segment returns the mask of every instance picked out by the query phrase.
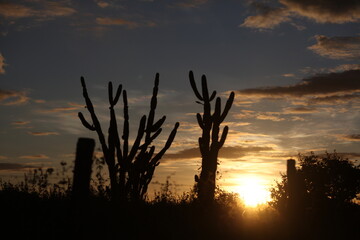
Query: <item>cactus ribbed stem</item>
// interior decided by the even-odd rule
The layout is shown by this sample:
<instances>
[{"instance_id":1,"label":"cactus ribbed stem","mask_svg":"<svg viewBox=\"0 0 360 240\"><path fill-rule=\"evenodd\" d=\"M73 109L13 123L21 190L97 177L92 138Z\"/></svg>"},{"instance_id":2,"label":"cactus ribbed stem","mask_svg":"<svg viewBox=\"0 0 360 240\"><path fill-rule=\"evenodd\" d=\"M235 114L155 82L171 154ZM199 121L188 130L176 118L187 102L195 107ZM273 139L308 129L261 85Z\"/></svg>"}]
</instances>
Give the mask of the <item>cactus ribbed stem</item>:
<instances>
[{"instance_id":1,"label":"cactus ribbed stem","mask_svg":"<svg viewBox=\"0 0 360 240\"><path fill-rule=\"evenodd\" d=\"M231 93L225 105L223 112L221 112L221 100L218 96L216 100L214 113L211 115L211 101L215 99L216 93L214 90L210 97L209 94L206 77L204 74L201 79L202 85L202 93L199 92L195 82L194 76L192 71L190 71L189 76L190 83L195 95L198 99L197 103L200 103L203 107L203 115L197 113L196 117L199 125L202 130L202 135L199 139L199 147L202 158L202 163L200 177L195 175L195 180L198 185L198 194L200 201L207 203L212 202L214 198L216 182L216 176L218 161L218 152L225 142L228 132L228 128L226 125L222 132L220 140L219 139L220 126L227 115L232 105L234 98L234 92Z\"/></svg>"},{"instance_id":2,"label":"cactus ribbed stem","mask_svg":"<svg viewBox=\"0 0 360 240\"><path fill-rule=\"evenodd\" d=\"M131 148L129 148L129 118L127 94L120 84L117 90L114 98L112 82L108 83L108 91L110 115L110 125L108 131L108 141L106 141L92 103L88 95L84 78L81 76L81 82L86 105L91 117L93 124L90 124L80 112L78 115L83 125L90 130L97 132L104 156L109 171L111 188L112 198L117 198L135 201L144 199L148 188L148 184L151 182L156 166L158 166L160 160L170 146L174 139L180 123L176 123L166 142L165 146L155 155L155 147L150 144L159 136L162 131L161 127L166 118L165 116L154 122L157 101L157 97L159 81L159 74L156 74L152 97L148 117L145 115L141 118L136 138ZM120 97L122 91L123 95L123 111L124 119L122 136L120 140L117 124L116 116L114 108ZM121 147L121 139L124 141Z\"/></svg>"}]
</instances>

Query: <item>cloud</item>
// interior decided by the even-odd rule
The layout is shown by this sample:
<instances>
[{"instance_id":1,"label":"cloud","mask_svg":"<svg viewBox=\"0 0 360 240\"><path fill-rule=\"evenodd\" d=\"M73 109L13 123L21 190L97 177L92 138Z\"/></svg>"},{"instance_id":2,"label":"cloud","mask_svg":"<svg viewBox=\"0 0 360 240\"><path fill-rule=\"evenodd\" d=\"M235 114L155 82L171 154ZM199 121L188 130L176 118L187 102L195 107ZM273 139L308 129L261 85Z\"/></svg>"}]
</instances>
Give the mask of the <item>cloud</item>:
<instances>
[{"instance_id":1,"label":"cloud","mask_svg":"<svg viewBox=\"0 0 360 240\"><path fill-rule=\"evenodd\" d=\"M360 1L356 0L345 1L343 0L331 0L327 1L321 0L279 0L279 2L286 6L288 10L300 16L306 17L320 23L336 23L355 22L360 19Z\"/></svg>"},{"instance_id":2,"label":"cloud","mask_svg":"<svg viewBox=\"0 0 360 240\"><path fill-rule=\"evenodd\" d=\"M105 8L110 6L111 5L107 2L103 1L96 1L96 4L101 8Z\"/></svg>"},{"instance_id":3,"label":"cloud","mask_svg":"<svg viewBox=\"0 0 360 240\"><path fill-rule=\"evenodd\" d=\"M335 67L329 69L330 72L340 72L352 70L360 70L360 64L341 64L343 65L339 65Z\"/></svg>"},{"instance_id":4,"label":"cloud","mask_svg":"<svg viewBox=\"0 0 360 240\"><path fill-rule=\"evenodd\" d=\"M295 77L295 74L291 73L285 73L287 74L282 74L283 77Z\"/></svg>"},{"instance_id":5,"label":"cloud","mask_svg":"<svg viewBox=\"0 0 360 240\"><path fill-rule=\"evenodd\" d=\"M107 25L107 26L111 25L124 26L130 29L136 28L139 27L139 23L133 21L129 21L124 19L118 18L98 17L97 19L96 17L96 23L100 25Z\"/></svg>"},{"instance_id":6,"label":"cloud","mask_svg":"<svg viewBox=\"0 0 360 240\"><path fill-rule=\"evenodd\" d=\"M48 159L50 158L46 155L42 154L38 154L34 155L28 155L20 156L21 159Z\"/></svg>"},{"instance_id":7,"label":"cloud","mask_svg":"<svg viewBox=\"0 0 360 240\"><path fill-rule=\"evenodd\" d=\"M244 21L240 26L241 27L255 28L266 29L272 29L278 25L283 22L288 22L292 20L289 18L290 12L288 11L284 8L273 8L266 5L262 3L257 3L255 2L251 4L255 9L258 14L259 15L251 16L247 17Z\"/></svg>"},{"instance_id":8,"label":"cloud","mask_svg":"<svg viewBox=\"0 0 360 240\"><path fill-rule=\"evenodd\" d=\"M319 111L313 108L303 107L297 107L295 108L288 108L284 109L284 114L307 114L317 112Z\"/></svg>"},{"instance_id":9,"label":"cloud","mask_svg":"<svg viewBox=\"0 0 360 240\"><path fill-rule=\"evenodd\" d=\"M51 132L28 132L28 134L35 136L42 136L55 135L59 135L59 133L57 132L53 132L49 131Z\"/></svg>"},{"instance_id":10,"label":"cloud","mask_svg":"<svg viewBox=\"0 0 360 240\"><path fill-rule=\"evenodd\" d=\"M6 64L5 63L5 59L1 53L0 54L0 74L5 74L5 68Z\"/></svg>"},{"instance_id":11,"label":"cloud","mask_svg":"<svg viewBox=\"0 0 360 240\"><path fill-rule=\"evenodd\" d=\"M174 5L178 7L185 8L196 8L202 5L207 3L209 1L207 0L184 0L186 1L181 1L175 4Z\"/></svg>"},{"instance_id":12,"label":"cloud","mask_svg":"<svg viewBox=\"0 0 360 240\"><path fill-rule=\"evenodd\" d=\"M15 163L0 163L0 171L5 170L22 170L30 168L35 168L35 166L23 164Z\"/></svg>"},{"instance_id":13,"label":"cloud","mask_svg":"<svg viewBox=\"0 0 360 240\"><path fill-rule=\"evenodd\" d=\"M307 97L323 97L336 96L340 97L344 95L350 95L356 94L360 92L360 70L351 70L346 72L336 73L320 74L304 79L299 83L294 85L282 86L266 87L238 90L238 93L246 96L250 96L260 98L279 98L290 97L294 98Z\"/></svg>"},{"instance_id":14,"label":"cloud","mask_svg":"<svg viewBox=\"0 0 360 240\"><path fill-rule=\"evenodd\" d=\"M79 109L79 107L57 107L59 108L55 108L46 110L40 110L40 112L45 113L52 113L63 112L74 111Z\"/></svg>"},{"instance_id":15,"label":"cloud","mask_svg":"<svg viewBox=\"0 0 360 240\"><path fill-rule=\"evenodd\" d=\"M251 147L233 146L235 147L224 147L220 149L219 154L219 158L224 158L229 159L240 158L250 153L255 153L265 151L270 151L274 149L270 147L249 146ZM176 153L170 153L166 154L164 158L167 159L186 159L201 158L200 150L196 147L197 148L191 148L180 151Z\"/></svg>"},{"instance_id":16,"label":"cloud","mask_svg":"<svg viewBox=\"0 0 360 240\"><path fill-rule=\"evenodd\" d=\"M256 116L257 119L262 120L268 120L277 122L279 121L283 121L287 119L279 117L277 116L264 114L260 114Z\"/></svg>"},{"instance_id":17,"label":"cloud","mask_svg":"<svg viewBox=\"0 0 360 240\"><path fill-rule=\"evenodd\" d=\"M343 95L339 95L322 97L314 97L309 100L309 103L312 104L342 104L347 103L350 101L356 101L360 100L360 95L358 94L347 94Z\"/></svg>"},{"instance_id":18,"label":"cloud","mask_svg":"<svg viewBox=\"0 0 360 240\"><path fill-rule=\"evenodd\" d=\"M27 125L31 122L29 121L14 121L10 124L16 127L14 128L31 128L31 127Z\"/></svg>"},{"instance_id":19,"label":"cloud","mask_svg":"<svg viewBox=\"0 0 360 240\"><path fill-rule=\"evenodd\" d=\"M307 48L322 56L327 57L333 59L360 59L360 37L327 37L323 35L316 35L315 38L317 43Z\"/></svg>"},{"instance_id":20,"label":"cloud","mask_svg":"<svg viewBox=\"0 0 360 240\"><path fill-rule=\"evenodd\" d=\"M0 3L0 16L2 16L6 18L21 18L33 16L35 14L33 10L30 8L23 5L12 3L6 3L2 2L4 3Z\"/></svg>"},{"instance_id":21,"label":"cloud","mask_svg":"<svg viewBox=\"0 0 360 240\"><path fill-rule=\"evenodd\" d=\"M352 134L350 135L338 135L338 138L341 140L349 141L353 142L357 142L360 141L360 134Z\"/></svg>"},{"instance_id":22,"label":"cloud","mask_svg":"<svg viewBox=\"0 0 360 240\"><path fill-rule=\"evenodd\" d=\"M331 0L327 1L321 0L279 0L277 1L282 7L271 7L263 3L252 1L250 5L256 11L256 15L247 17L240 26L245 27L265 29L272 29L282 23L289 22L299 30L303 30L305 26L300 26L292 21L294 18L305 17L319 23L336 23L340 24L348 22L357 22L360 18L360 1L356 0L349 1L339 0Z\"/></svg>"},{"instance_id":23,"label":"cloud","mask_svg":"<svg viewBox=\"0 0 360 240\"><path fill-rule=\"evenodd\" d=\"M66 1L50 1L43 0L39 1L28 1L23 3L25 4L20 4L8 2L4 2L0 3L0 16L9 19L14 19L30 17L34 17L43 19L47 18L56 17L62 17L71 15L77 12L76 10L68 6L67 5Z\"/></svg>"},{"instance_id":24,"label":"cloud","mask_svg":"<svg viewBox=\"0 0 360 240\"><path fill-rule=\"evenodd\" d=\"M29 101L29 98L27 97L25 92L21 91L4 90L0 89L0 105L17 105L25 103Z\"/></svg>"},{"instance_id":25,"label":"cloud","mask_svg":"<svg viewBox=\"0 0 360 240\"><path fill-rule=\"evenodd\" d=\"M360 158L360 153L348 152L340 152L342 153L337 153L338 155L351 160L355 160Z\"/></svg>"}]
</instances>

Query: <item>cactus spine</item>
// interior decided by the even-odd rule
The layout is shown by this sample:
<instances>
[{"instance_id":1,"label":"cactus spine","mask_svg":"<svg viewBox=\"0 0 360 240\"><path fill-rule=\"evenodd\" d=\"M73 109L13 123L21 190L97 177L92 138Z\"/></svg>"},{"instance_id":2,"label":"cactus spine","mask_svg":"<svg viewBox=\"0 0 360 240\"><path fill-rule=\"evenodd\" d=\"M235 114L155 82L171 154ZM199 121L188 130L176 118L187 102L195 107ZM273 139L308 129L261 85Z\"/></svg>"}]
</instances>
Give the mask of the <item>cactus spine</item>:
<instances>
[{"instance_id":1,"label":"cactus spine","mask_svg":"<svg viewBox=\"0 0 360 240\"><path fill-rule=\"evenodd\" d=\"M234 92L231 93L225 105L223 112L221 112L221 101L220 96L216 98L214 114L211 113L211 101L215 99L216 95L216 91L213 91L210 96L207 85L206 75L202 75L202 94L199 92L195 82L194 76L192 71L190 71L189 76L191 86L195 94L198 99L197 103L203 105L203 114L197 113L197 121L202 131L202 135L198 140L200 150L202 158L202 161L200 177L195 174L195 180L197 183L199 200L203 202L213 202L216 183L216 176L218 161L218 153L220 149L224 144L228 133L228 126L225 126L219 140L220 125L224 120L228 113L232 105L234 98Z\"/></svg>"},{"instance_id":2,"label":"cactus spine","mask_svg":"<svg viewBox=\"0 0 360 240\"><path fill-rule=\"evenodd\" d=\"M162 131L161 127L166 118L166 115L154 123L155 113L157 102L157 96L159 81L159 74L157 73L155 79L149 114L142 116L139 125L137 135L131 148L129 146L129 119L127 94L126 90L122 90L122 85L119 85L113 98L113 85L109 81L108 89L110 116L110 125L108 131L108 141L106 142L100 123L97 117L92 103L88 95L84 78L80 77L83 90L83 97L85 98L86 106L90 114L92 121L92 125L86 120L80 111L78 115L83 125L90 130L97 132L109 173L111 189L111 197L134 201L144 199L148 186L152 179L156 166L158 166L160 160L172 143L175 137L179 124L177 121L167 140L165 145L159 152L155 153L155 147L151 144ZM120 140L115 112L114 108L120 97L122 91L123 95L123 115L124 119L123 126L123 133Z\"/></svg>"}]
</instances>

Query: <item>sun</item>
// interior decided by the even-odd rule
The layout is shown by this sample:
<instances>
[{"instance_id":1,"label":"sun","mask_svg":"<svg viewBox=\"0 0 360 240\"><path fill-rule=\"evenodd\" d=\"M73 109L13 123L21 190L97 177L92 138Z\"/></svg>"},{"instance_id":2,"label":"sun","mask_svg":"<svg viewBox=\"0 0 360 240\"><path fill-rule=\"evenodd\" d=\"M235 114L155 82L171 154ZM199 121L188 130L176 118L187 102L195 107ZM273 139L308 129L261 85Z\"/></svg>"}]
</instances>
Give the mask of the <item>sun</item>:
<instances>
[{"instance_id":1,"label":"sun","mask_svg":"<svg viewBox=\"0 0 360 240\"><path fill-rule=\"evenodd\" d=\"M248 207L255 207L259 205L264 204L270 200L270 193L267 189L267 187L264 183L261 178L254 177L250 176L252 177L247 177L242 179L239 181L239 185L237 186L235 191L239 194L240 198L244 201L244 204Z\"/></svg>"}]
</instances>

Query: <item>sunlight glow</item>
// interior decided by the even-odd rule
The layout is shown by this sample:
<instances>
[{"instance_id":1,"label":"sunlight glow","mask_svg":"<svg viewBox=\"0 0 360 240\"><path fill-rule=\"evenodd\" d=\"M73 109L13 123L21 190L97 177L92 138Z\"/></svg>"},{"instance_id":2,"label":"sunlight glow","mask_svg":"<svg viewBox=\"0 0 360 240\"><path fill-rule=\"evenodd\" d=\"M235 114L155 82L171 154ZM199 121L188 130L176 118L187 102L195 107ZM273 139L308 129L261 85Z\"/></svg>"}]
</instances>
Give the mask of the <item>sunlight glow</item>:
<instances>
[{"instance_id":1,"label":"sunlight glow","mask_svg":"<svg viewBox=\"0 0 360 240\"><path fill-rule=\"evenodd\" d=\"M264 204L270 200L270 193L266 186L260 178L251 176L239 180L239 185L234 189L239 195L243 200L245 205L248 207L255 207L259 205Z\"/></svg>"}]
</instances>

